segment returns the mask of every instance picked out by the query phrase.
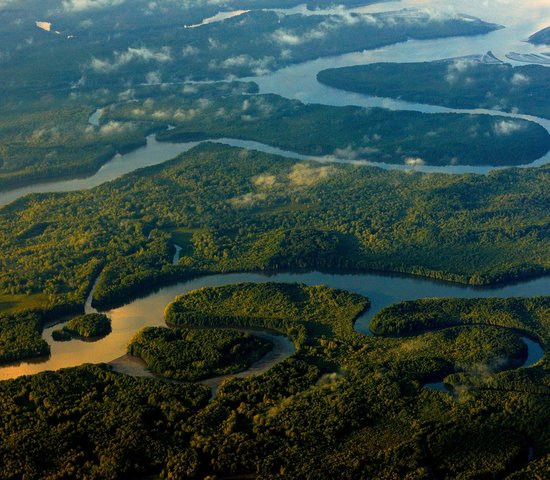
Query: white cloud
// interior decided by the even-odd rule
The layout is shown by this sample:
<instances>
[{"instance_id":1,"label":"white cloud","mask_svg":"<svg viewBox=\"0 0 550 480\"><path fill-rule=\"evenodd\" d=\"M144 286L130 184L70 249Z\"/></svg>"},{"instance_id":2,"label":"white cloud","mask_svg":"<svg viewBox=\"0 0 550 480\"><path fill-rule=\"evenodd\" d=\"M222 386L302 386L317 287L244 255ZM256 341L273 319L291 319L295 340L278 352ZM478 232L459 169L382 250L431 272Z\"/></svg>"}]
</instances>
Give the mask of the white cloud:
<instances>
[{"instance_id":1,"label":"white cloud","mask_svg":"<svg viewBox=\"0 0 550 480\"><path fill-rule=\"evenodd\" d=\"M125 0L63 0L62 4L66 11L81 11L115 6L124 3Z\"/></svg>"},{"instance_id":2,"label":"white cloud","mask_svg":"<svg viewBox=\"0 0 550 480\"><path fill-rule=\"evenodd\" d=\"M219 68L228 70L241 67L247 67L251 69L255 75L264 75L270 72L275 60L273 56L267 56L256 59L246 54L243 54L227 58L219 63L215 61L211 61L209 64L209 68L214 70Z\"/></svg>"},{"instance_id":3,"label":"white cloud","mask_svg":"<svg viewBox=\"0 0 550 480\"><path fill-rule=\"evenodd\" d=\"M151 85L157 85L162 83L162 79L161 74L159 71L151 71L146 74L146 84Z\"/></svg>"},{"instance_id":4,"label":"white cloud","mask_svg":"<svg viewBox=\"0 0 550 480\"><path fill-rule=\"evenodd\" d=\"M283 46L294 46L314 40L319 40L324 38L330 33L344 27L362 24L368 24L373 25L377 24L379 20L374 16L366 14L358 14L341 11L341 13L329 16L314 28L302 33L286 29L277 29L270 35L270 39Z\"/></svg>"},{"instance_id":5,"label":"white cloud","mask_svg":"<svg viewBox=\"0 0 550 480\"><path fill-rule=\"evenodd\" d=\"M252 178L252 181L255 186L261 188L269 188L273 187L276 183L276 177L273 175L266 174L262 174Z\"/></svg>"},{"instance_id":6,"label":"white cloud","mask_svg":"<svg viewBox=\"0 0 550 480\"><path fill-rule=\"evenodd\" d=\"M502 136L510 135L525 128L522 124L516 121L510 120L502 120L497 122L496 122L494 126L494 130L495 134Z\"/></svg>"},{"instance_id":7,"label":"white cloud","mask_svg":"<svg viewBox=\"0 0 550 480\"><path fill-rule=\"evenodd\" d=\"M193 85L189 84L185 84L182 89L182 93L185 94L195 94L199 91L197 87Z\"/></svg>"},{"instance_id":8,"label":"white cloud","mask_svg":"<svg viewBox=\"0 0 550 480\"><path fill-rule=\"evenodd\" d=\"M289 45L299 45L304 41L303 38L287 30L283 29L277 29L270 37L276 42L280 44Z\"/></svg>"},{"instance_id":9,"label":"white cloud","mask_svg":"<svg viewBox=\"0 0 550 480\"><path fill-rule=\"evenodd\" d=\"M379 149L372 147L355 147L348 145L347 147L343 148L336 149L334 152L334 157L348 160L367 159L371 156L375 154L379 153Z\"/></svg>"},{"instance_id":10,"label":"white cloud","mask_svg":"<svg viewBox=\"0 0 550 480\"><path fill-rule=\"evenodd\" d=\"M530 81L529 77L520 73L515 73L511 79L511 83L516 86L525 85L529 83Z\"/></svg>"},{"instance_id":11,"label":"white cloud","mask_svg":"<svg viewBox=\"0 0 550 480\"><path fill-rule=\"evenodd\" d=\"M188 45L182 48L182 53L183 57L187 57L196 55L200 52L199 49L190 45Z\"/></svg>"},{"instance_id":12,"label":"white cloud","mask_svg":"<svg viewBox=\"0 0 550 480\"><path fill-rule=\"evenodd\" d=\"M333 168L328 166L318 167L314 167L308 164L300 163L293 166L291 171L288 176L289 180L296 186L311 186L325 179L333 172Z\"/></svg>"},{"instance_id":13,"label":"white cloud","mask_svg":"<svg viewBox=\"0 0 550 480\"><path fill-rule=\"evenodd\" d=\"M111 121L100 127L99 132L100 134L105 136L114 135L125 133L134 129L135 125L132 123L123 123L115 121Z\"/></svg>"},{"instance_id":14,"label":"white cloud","mask_svg":"<svg viewBox=\"0 0 550 480\"><path fill-rule=\"evenodd\" d=\"M249 207L254 205L259 202L261 202L267 199L267 195L264 193L249 193L238 196L240 197L235 197L229 200L229 203L235 208L240 208Z\"/></svg>"},{"instance_id":15,"label":"white cloud","mask_svg":"<svg viewBox=\"0 0 550 480\"><path fill-rule=\"evenodd\" d=\"M448 83L455 83L460 80L463 73L467 71L471 68L479 64L478 60L468 59L457 59L450 63L447 69L447 74L445 78Z\"/></svg>"},{"instance_id":16,"label":"white cloud","mask_svg":"<svg viewBox=\"0 0 550 480\"><path fill-rule=\"evenodd\" d=\"M417 157L409 157L405 159L405 164L411 166L420 166L425 165L426 161L421 158Z\"/></svg>"},{"instance_id":17,"label":"white cloud","mask_svg":"<svg viewBox=\"0 0 550 480\"><path fill-rule=\"evenodd\" d=\"M169 47L164 47L158 50L152 50L146 47L135 48L129 47L126 52L114 52L114 58L112 61L99 59L95 57L93 57L90 65L93 70L100 73L109 73L117 70L122 66L134 61L141 61L148 62L152 61L161 62L167 62L172 60L172 59Z\"/></svg>"}]
</instances>

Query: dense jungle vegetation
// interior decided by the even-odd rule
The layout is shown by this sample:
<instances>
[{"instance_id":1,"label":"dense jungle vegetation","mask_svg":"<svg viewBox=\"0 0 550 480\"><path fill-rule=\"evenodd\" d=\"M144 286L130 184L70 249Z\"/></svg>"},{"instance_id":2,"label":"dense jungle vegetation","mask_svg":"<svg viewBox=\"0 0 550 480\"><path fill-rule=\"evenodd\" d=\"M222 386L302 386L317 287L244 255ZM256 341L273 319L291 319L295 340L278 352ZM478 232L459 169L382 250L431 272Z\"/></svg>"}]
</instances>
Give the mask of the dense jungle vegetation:
<instances>
[{"instance_id":1,"label":"dense jungle vegetation","mask_svg":"<svg viewBox=\"0 0 550 480\"><path fill-rule=\"evenodd\" d=\"M222 329L173 329L158 327L147 327L135 335L128 346L128 353L134 356L142 358L146 363L149 370L168 378L189 381L193 381L235 373L244 370L263 357L273 346L272 342L246 332Z\"/></svg>"},{"instance_id":2,"label":"dense jungle vegetation","mask_svg":"<svg viewBox=\"0 0 550 480\"><path fill-rule=\"evenodd\" d=\"M88 117L95 109L93 102L97 98L98 103L112 100L112 96L90 95L67 97L56 95L47 95L37 100L24 99L15 97L1 103L3 114L0 120L0 190L12 188L19 185L59 178L89 174L99 169L101 165L109 160L118 152L123 153L145 144L145 136L148 132L137 125L113 123L106 124L101 127L88 125Z\"/></svg>"},{"instance_id":3,"label":"dense jungle vegetation","mask_svg":"<svg viewBox=\"0 0 550 480\"><path fill-rule=\"evenodd\" d=\"M206 386L192 384L167 384L110 373L106 367L87 365L78 368L46 373L10 381L0 382L0 408L2 412L0 458L0 476L5 479L12 478L130 478L163 469L168 449L172 447L166 440L173 437L176 444L189 442L192 433L183 430L192 416L206 406L211 391Z\"/></svg>"},{"instance_id":4,"label":"dense jungle vegetation","mask_svg":"<svg viewBox=\"0 0 550 480\"><path fill-rule=\"evenodd\" d=\"M50 351L49 345L41 337L42 326L45 320L44 316L31 311L11 314L4 314L0 315L0 363L7 363L28 358L41 357L49 355Z\"/></svg>"},{"instance_id":5,"label":"dense jungle vegetation","mask_svg":"<svg viewBox=\"0 0 550 480\"><path fill-rule=\"evenodd\" d=\"M548 186L549 168L497 170L487 175L444 175L380 170L376 168L294 161L266 154L207 143L166 164L145 169L89 191L28 196L0 209L0 294L12 299L14 294L41 294L42 307L80 312L95 277L101 272L94 298L95 304L104 307L117 304L167 282L209 272L252 271L275 271L297 269L378 269L411 273L473 284L483 284L544 273L549 270ZM174 235L183 248L179 265L172 265Z\"/></svg>"},{"instance_id":6,"label":"dense jungle vegetation","mask_svg":"<svg viewBox=\"0 0 550 480\"><path fill-rule=\"evenodd\" d=\"M153 2L134 0L130 9L125 1L103 3L51 0L19 0L0 4L0 100L3 106L0 124L0 190L62 178L73 178L92 174L117 153L123 153L145 144L145 135L155 130L153 125L111 122L97 126L88 124L88 117L95 109L111 103L139 98L140 92L147 88L170 89L166 82L231 78L264 74L291 64L330 55L377 47L403 41L409 38L430 38L488 33L498 26L461 16L437 19L426 13L419 16L404 12L385 13L373 15L287 15L263 9L292 7L304 3L288 0L231 2L231 9L252 9L241 16L195 28L185 28L224 10L224 2ZM329 1L311 0L309 8L326 7ZM345 43L341 41L343 31L350 32ZM351 0L350 5L375 3ZM39 28L36 22L45 22L46 30ZM103 13L109 6L109 16Z\"/></svg>"},{"instance_id":7,"label":"dense jungle vegetation","mask_svg":"<svg viewBox=\"0 0 550 480\"><path fill-rule=\"evenodd\" d=\"M550 135L543 127L532 122L485 115L449 114L427 114L409 111L394 111L378 108L338 107L315 104L306 104L274 95L240 96L229 96L209 101L203 99L187 100L185 95L177 94L146 99L142 102L127 103L108 110L103 121L130 124L143 122L162 121L175 127L158 133L157 138L164 141L185 141L224 137L257 141L302 154L333 156L350 160L363 159L378 162L406 164L456 165L509 165L528 164L544 155L550 148Z\"/></svg>"},{"instance_id":8,"label":"dense jungle vegetation","mask_svg":"<svg viewBox=\"0 0 550 480\"><path fill-rule=\"evenodd\" d=\"M415 479L496 478L543 478L550 462L548 365L546 357L530 368L518 369L526 349L515 330L539 339L547 350L550 340L550 298L422 301L405 307L411 312L422 311L423 315L446 318L447 311L464 318L482 313L475 321L454 322L451 326L431 324L406 337L366 337L353 331L354 320L367 300L357 295L316 287L270 284L244 284L198 291L179 297L166 314L169 319L174 308L187 327L202 325L205 317L215 326L217 312L224 312L220 325L254 314L256 324L270 328L285 318L284 312L289 306L287 322L309 322L307 342L291 357L260 376L226 381L208 403L209 389L198 384L177 384L110 373L103 366L86 366L0 382L0 450L3 459L0 474L3 478L83 477L110 478L121 476L159 475L163 478L247 477L262 478L324 479L391 478ZM448 393L423 388L425 383L444 376L451 389ZM392 321L391 309L381 313L382 322Z\"/></svg>"},{"instance_id":9,"label":"dense jungle vegetation","mask_svg":"<svg viewBox=\"0 0 550 480\"><path fill-rule=\"evenodd\" d=\"M415 172L416 165L517 165L532 162L550 149L550 134L533 122L495 116L441 115L307 104L273 95L259 95L258 84L233 79L255 77L318 58L378 48L406 41L486 34L503 27L468 16L426 9L364 14L335 9L335 14L306 15L275 10L331 7L332 0L107 0L0 0L0 192L45 181L90 176L114 156L143 146L151 134L162 142L227 137L255 140L308 155L326 156L327 162L300 161L207 142L167 163L139 170L87 191L28 195L0 208L0 366L50 355L50 346L41 336L45 325L71 318L53 339L95 339L112 331L109 318L103 314L81 315L96 279L92 302L100 310L113 307L175 281L212 273L314 270L402 272L478 286L546 274L550 272L550 167L493 171L486 175L446 175ZM353 324L371 305L368 298L342 290L296 284L247 283L197 290L175 298L164 312L168 328L147 328L137 333L127 347L129 353L142 358L157 378L139 378L115 372L118 363L90 365L0 381L0 479L62 479L374 479L542 479L550 469L550 377L547 356L526 368L529 338L550 349L550 297L494 299L429 299L391 305L372 319L373 336L359 335ZM536 66L517 67L466 58L431 64L379 65L321 72L320 79L341 89L379 89L377 94L470 108L483 107L550 117L547 72ZM296 353L260 375L227 379L214 393L200 381L245 370L273 348L274 344L241 328L275 331L293 341ZM336 158L410 165L407 171L390 171L358 164L331 163ZM197 24L221 12L242 9L241 14L220 22ZM343 0L346 7L376 3L380 0ZM544 43L548 28L529 39ZM434 381L445 385L445 391L431 388Z\"/></svg>"},{"instance_id":10,"label":"dense jungle vegetation","mask_svg":"<svg viewBox=\"0 0 550 480\"><path fill-rule=\"evenodd\" d=\"M377 96L397 98L414 102L445 106L451 108L472 109L481 108L527 114L550 119L550 94L547 87L550 82L550 70L542 65L529 65L513 67L505 63L487 63L475 57L465 57L447 60L417 63L381 63L325 70L320 72L317 77L320 82L336 88ZM510 120L509 133L515 130L515 121Z\"/></svg>"},{"instance_id":11,"label":"dense jungle vegetation","mask_svg":"<svg viewBox=\"0 0 550 480\"><path fill-rule=\"evenodd\" d=\"M337 334L343 338L353 335L353 320L369 307L369 301L362 296L322 286L309 286L297 284L279 284L275 283L261 284L244 283L214 288L205 288L180 296L166 308L165 315L166 322L170 325L211 327L218 326L236 326L250 328L268 328L289 336L298 348L305 345L316 336L326 335L331 337Z\"/></svg>"}]
</instances>

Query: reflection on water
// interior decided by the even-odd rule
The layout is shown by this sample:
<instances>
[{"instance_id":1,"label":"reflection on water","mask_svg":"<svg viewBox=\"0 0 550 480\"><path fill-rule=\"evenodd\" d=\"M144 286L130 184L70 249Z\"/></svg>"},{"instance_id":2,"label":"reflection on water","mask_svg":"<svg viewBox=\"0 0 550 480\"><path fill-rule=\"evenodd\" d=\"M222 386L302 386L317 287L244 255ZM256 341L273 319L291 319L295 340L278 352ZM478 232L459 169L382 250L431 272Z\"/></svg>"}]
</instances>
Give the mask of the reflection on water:
<instances>
[{"instance_id":1,"label":"reflection on water","mask_svg":"<svg viewBox=\"0 0 550 480\"><path fill-rule=\"evenodd\" d=\"M526 344L528 348L528 355L523 367L529 367L533 365L539 361L544 355L544 351L541 345L528 337L522 337L522 339Z\"/></svg>"},{"instance_id":2,"label":"reflection on water","mask_svg":"<svg viewBox=\"0 0 550 480\"><path fill-rule=\"evenodd\" d=\"M442 392L446 392L450 391L446 387L444 382L437 382L433 383L428 383L424 384L424 388L436 391Z\"/></svg>"},{"instance_id":3,"label":"reflection on water","mask_svg":"<svg viewBox=\"0 0 550 480\"><path fill-rule=\"evenodd\" d=\"M111 317L113 332L105 338L92 343L86 343L75 339L68 342L53 342L51 334L56 327L46 328L42 337L51 345L52 356L45 363L23 363L19 365L0 368L0 380L52 369L74 366L87 362L108 362L126 353L126 345L136 331L146 326L164 326L163 314L165 306L178 295L198 288L243 282L267 282L271 281L291 283L296 282L311 285L324 284L330 287L344 289L369 297L373 306L356 322L356 330L368 336L370 320L377 311L398 301L432 297L459 297L463 298L484 297L536 296L550 295L550 285L547 278L540 278L516 284L487 288L472 287L409 276L384 274L333 274L313 272L309 273L283 273L270 276L259 274L231 274L207 276L169 286L149 295L106 313Z\"/></svg>"}]
</instances>

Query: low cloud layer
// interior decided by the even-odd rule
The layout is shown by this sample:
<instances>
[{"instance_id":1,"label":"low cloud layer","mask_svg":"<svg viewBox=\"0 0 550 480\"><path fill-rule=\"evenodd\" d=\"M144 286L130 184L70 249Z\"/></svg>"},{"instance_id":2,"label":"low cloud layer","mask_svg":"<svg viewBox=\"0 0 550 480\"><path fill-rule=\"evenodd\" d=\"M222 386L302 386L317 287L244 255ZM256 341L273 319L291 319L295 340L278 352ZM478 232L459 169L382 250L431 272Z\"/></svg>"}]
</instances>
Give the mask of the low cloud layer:
<instances>
[{"instance_id":1,"label":"low cloud layer","mask_svg":"<svg viewBox=\"0 0 550 480\"><path fill-rule=\"evenodd\" d=\"M169 47L164 47L158 50L153 50L146 47L135 48L129 47L126 52L114 52L114 57L112 61L97 58L93 58L90 65L93 70L99 73L111 73L123 66L134 61L151 62L151 61L160 62L167 62L172 61L172 58Z\"/></svg>"},{"instance_id":2,"label":"low cloud layer","mask_svg":"<svg viewBox=\"0 0 550 480\"><path fill-rule=\"evenodd\" d=\"M108 7L119 5L125 2L125 0L63 0L62 4L64 9L67 11L75 12Z\"/></svg>"},{"instance_id":3,"label":"low cloud layer","mask_svg":"<svg viewBox=\"0 0 550 480\"><path fill-rule=\"evenodd\" d=\"M510 120L502 120L495 123L494 128L494 133L500 136L505 136L510 135L519 131L523 129L524 125L516 121Z\"/></svg>"},{"instance_id":4,"label":"low cloud layer","mask_svg":"<svg viewBox=\"0 0 550 480\"><path fill-rule=\"evenodd\" d=\"M314 167L308 164L300 163L293 166L291 171L288 176L291 183L297 186L312 186L325 179L328 178L333 171L333 168L329 166L318 167Z\"/></svg>"}]
</instances>

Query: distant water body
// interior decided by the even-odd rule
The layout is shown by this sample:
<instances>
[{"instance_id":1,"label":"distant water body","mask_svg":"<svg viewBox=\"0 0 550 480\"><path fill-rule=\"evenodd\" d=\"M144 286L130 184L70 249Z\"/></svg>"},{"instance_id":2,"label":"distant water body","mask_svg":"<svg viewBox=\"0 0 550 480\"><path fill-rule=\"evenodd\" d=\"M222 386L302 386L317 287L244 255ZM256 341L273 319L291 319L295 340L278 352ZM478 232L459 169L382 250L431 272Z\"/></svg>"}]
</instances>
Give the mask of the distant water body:
<instances>
[{"instance_id":1,"label":"distant water body","mask_svg":"<svg viewBox=\"0 0 550 480\"><path fill-rule=\"evenodd\" d=\"M429 113L451 112L500 115L531 120L537 122L550 132L550 121L530 116L509 114L487 110L460 110L345 92L320 84L316 79L317 73L323 69L379 62L408 62L429 61L462 56L482 54L490 50L502 61L511 52L518 54L543 54L547 48L529 44L525 41L533 33L550 24L550 2L546 0L531 0L520 2L515 0L483 1L463 0L458 7L455 0L405 0L401 2L389 2L354 8L349 11L364 13L397 10L405 8L419 8L441 18L456 13L463 13L507 27L484 35L427 40L412 40L378 49L319 59L288 67L268 75L246 78L259 84L261 93L273 93L310 103L319 103L338 106L349 105L368 107L381 107L396 110L411 110ZM41 183L0 193L0 207L28 194L89 189L143 167L162 163L196 146L199 142L177 143L159 143L151 135L147 140L147 145L127 154L116 156L91 177ZM414 166L361 162L354 162L389 169L411 170L452 174L471 173L486 174L495 167L487 166ZM317 158L281 150L275 147L259 143L232 139L221 139L216 141L230 145L253 149L297 159L345 162L347 160L328 157ZM341 8L310 12L304 5L281 11L285 13L297 13L310 14L343 13ZM550 153L527 166L536 167L550 162ZM101 111L97 110L89 119L92 124L98 124ZM222 21L229 16L221 14L207 21Z\"/></svg>"}]
</instances>

